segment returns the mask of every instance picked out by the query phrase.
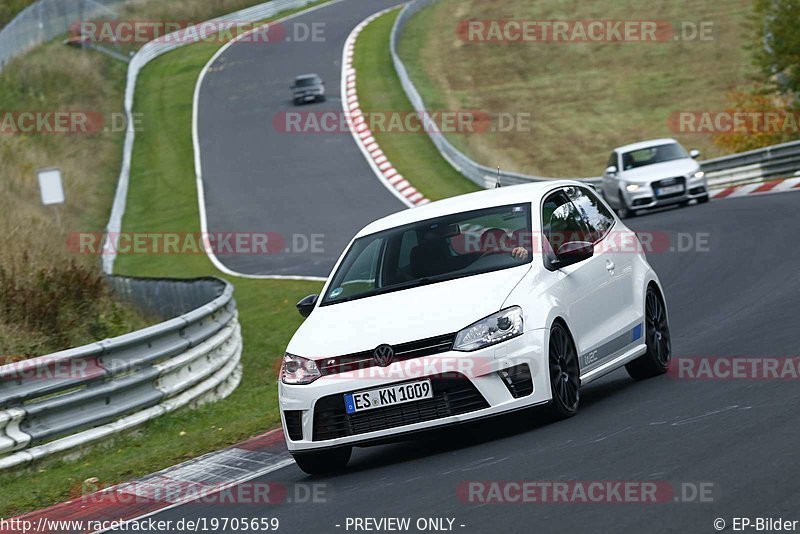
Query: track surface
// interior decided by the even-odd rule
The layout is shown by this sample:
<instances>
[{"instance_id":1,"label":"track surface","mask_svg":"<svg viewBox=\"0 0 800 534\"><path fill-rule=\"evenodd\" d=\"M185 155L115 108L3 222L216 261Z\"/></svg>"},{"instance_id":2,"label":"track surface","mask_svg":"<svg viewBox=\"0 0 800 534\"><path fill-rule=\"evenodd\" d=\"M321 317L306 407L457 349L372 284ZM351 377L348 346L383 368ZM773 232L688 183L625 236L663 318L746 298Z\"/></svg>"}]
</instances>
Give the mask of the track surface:
<instances>
[{"instance_id":1,"label":"track surface","mask_svg":"<svg viewBox=\"0 0 800 534\"><path fill-rule=\"evenodd\" d=\"M296 111L305 112L342 111L340 91L342 52L346 38L356 25L371 14L402 2L398 0L347 0L293 18L285 23L287 37L292 38L295 27L323 23L322 42L310 40L262 44L245 42L235 44L218 57L207 73L199 94L197 125L209 232L276 232L282 236L290 253L217 256L230 269L245 274L327 276L352 236L370 221L407 208L378 181L349 133L311 134L285 133L275 128L273 120L277 114ZM326 82L327 102L294 107L289 87L298 74L317 72ZM310 251L311 235L322 235L321 252Z\"/></svg>"},{"instance_id":2,"label":"track surface","mask_svg":"<svg viewBox=\"0 0 800 534\"><path fill-rule=\"evenodd\" d=\"M346 517L453 517L461 532L714 532L713 519L737 516L799 518L800 494L795 475L800 434L797 381L689 381L667 376L635 383L621 369L584 388L580 415L569 420L549 425L535 412L518 413L410 442L355 451L348 472L335 477L309 478L292 464L256 482L327 483L327 504L286 504L273 506L188 504L157 514L157 519L212 517L279 517L282 532L324 533L343 532ZM325 20L328 41L324 46L295 44L266 49L249 45L233 46L221 59L222 70L210 74L202 92L201 137L210 229L268 228L291 233L297 228L319 229L327 235L326 254L307 268L308 258L263 263L257 258L224 258L230 267L252 273L324 275L348 237L365 221L403 207L375 180L349 136L280 136L268 127L275 109L289 109L287 86L293 74L315 70L328 80L328 90L338 96L339 41L365 16L395 2L348 1L308 15L309 20ZM676 243L678 234L708 234L708 250L673 251L649 254L649 259L661 277L670 309L674 356L790 356L800 354L800 253L797 249L800 195L785 194L728 200L643 216L628 222L636 231L666 231ZM467 505L456 498L458 484L470 480L651 480L714 483L715 502L609 505ZM327 107L339 109L333 97Z\"/></svg>"},{"instance_id":3,"label":"track surface","mask_svg":"<svg viewBox=\"0 0 800 534\"><path fill-rule=\"evenodd\" d=\"M735 516L799 518L800 498L795 475L800 434L797 381L691 381L665 376L637 383L621 369L584 388L579 416L559 423L545 424L535 411L515 414L437 434L420 441L356 450L348 472L331 478L308 478L294 464L259 480L288 484L320 481L328 484L328 504L288 504L271 507L189 504L158 514L157 519L236 516L281 518L281 532L341 532L346 517L455 517L463 532L713 532L712 520ZM798 354L800 275L795 241L800 232L800 218L796 217L800 195L788 194L736 199L644 216L629 222L635 230L693 234L708 233L708 251L654 253L648 257L661 277L670 309L674 356L789 356ZM528 505L466 505L455 497L459 482L471 480L570 480L659 480L675 482L713 482L715 503Z\"/></svg>"}]
</instances>

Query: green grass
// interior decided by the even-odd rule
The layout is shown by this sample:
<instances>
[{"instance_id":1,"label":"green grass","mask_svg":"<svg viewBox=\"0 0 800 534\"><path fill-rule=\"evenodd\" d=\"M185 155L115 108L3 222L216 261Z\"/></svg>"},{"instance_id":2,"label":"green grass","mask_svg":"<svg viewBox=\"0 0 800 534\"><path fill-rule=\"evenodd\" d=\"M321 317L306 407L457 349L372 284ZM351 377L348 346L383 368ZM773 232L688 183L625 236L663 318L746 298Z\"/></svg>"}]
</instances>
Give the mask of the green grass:
<instances>
[{"instance_id":1,"label":"green grass","mask_svg":"<svg viewBox=\"0 0 800 534\"><path fill-rule=\"evenodd\" d=\"M235 392L224 400L192 410L184 410L159 418L115 439L82 449L83 456L77 461L54 458L44 460L24 469L0 474L0 517L8 517L80 495L84 480L97 476L100 485L110 485L150 473L208 452L222 448L279 425L277 398L277 376L278 362L291 336L302 320L293 306L302 297L321 290L321 283L294 281L265 281L234 279L235 292L244 341L242 382ZM146 67L141 73L136 92L135 111L142 114L143 129L136 135L127 208L122 229L126 232L198 232L199 226L191 130L191 113L194 87L200 71L219 46L214 43L200 43L166 54ZM116 273L140 276L190 277L220 274L204 255L119 256Z\"/></svg>"},{"instance_id":2,"label":"green grass","mask_svg":"<svg viewBox=\"0 0 800 534\"><path fill-rule=\"evenodd\" d=\"M755 73L748 50L745 24L751 12L751 0L708 0L643 3L632 0L601 0L594 2L567 2L559 0L488 2L484 0L442 0L414 16L405 29L399 52L430 109L478 109L490 113L530 113L533 127L505 133L493 132L480 135L447 135L450 141L477 161L492 166L498 163L505 169L545 176L575 177L600 175L612 147L647 138L675 137L689 148L699 148L707 158L722 154L710 135L676 134L667 124L671 112L685 110L725 110L729 104L725 97L732 88L748 84ZM713 21L715 36L710 42L605 43L465 43L456 34L457 25L465 19L486 20L614 20Z\"/></svg>"},{"instance_id":3,"label":"green grass","mask_svg":"<svg viewBox=\"0 0 800 534\"><path fill-rule=\"evenodd\" d=\"M357 90L361 107L365 113L376 112L406 113L414 111L401 86L392 63L389 46L391 29L399 11L395 10L380 17L367 26L357 38L354 63L357 73ZM374 136L391 163L411 184L432 201L479 190L480 188L460 174L442 158L435 146L425 132L409 133L376 132Z\"/></svg>"}]
</instances>

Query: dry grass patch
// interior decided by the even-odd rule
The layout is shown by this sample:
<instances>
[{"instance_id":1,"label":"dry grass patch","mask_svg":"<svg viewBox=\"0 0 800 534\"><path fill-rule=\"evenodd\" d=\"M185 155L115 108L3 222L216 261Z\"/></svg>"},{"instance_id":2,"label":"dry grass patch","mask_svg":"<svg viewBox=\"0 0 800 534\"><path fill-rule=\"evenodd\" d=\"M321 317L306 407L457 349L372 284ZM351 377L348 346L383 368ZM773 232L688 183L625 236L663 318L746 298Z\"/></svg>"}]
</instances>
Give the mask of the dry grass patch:
<instances>
[{"instance_id":1,"label":"dry grass patch","mask_svg":"<svg viewBox=\"0 0 800 534\"><path fill-rule=\"evenodd\" d=\"M711 157L722 154L708 135L676 135L666 123L671 113L678 110L725 110L728 90L748 81L754 71L745 44L745 25L751 10L750 0L713 0L642 3L631 0L590 2L543 0L534 3L527 0L441 0L412 19L401 44L401 53L430 109L452 109L475 108L491 112L523 112L533 114L533 131L449 136L450 141L480 162L532 174L567 177L596 176L601 173L611 147L642 139L671 136ZM606 43L465 43L456 35L457 24L465 19L574 20L627 20L714 21L715 38L709 42Z\"/></svg>"}]
</instances>

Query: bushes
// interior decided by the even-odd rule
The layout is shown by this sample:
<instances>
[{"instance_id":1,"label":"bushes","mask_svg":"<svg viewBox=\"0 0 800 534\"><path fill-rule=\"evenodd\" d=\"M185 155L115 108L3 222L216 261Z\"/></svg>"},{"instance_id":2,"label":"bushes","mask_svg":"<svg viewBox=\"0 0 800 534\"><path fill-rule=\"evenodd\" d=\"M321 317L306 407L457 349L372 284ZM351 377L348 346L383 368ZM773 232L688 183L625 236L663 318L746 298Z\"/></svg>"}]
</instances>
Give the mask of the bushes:
<instances>
[{"instance_id":1,"label":"bushes","mask_svg":"<svg viewBox=\"0 0 800 534\"><path fill-rule=\"evenodd\" d=\"M31 269L28 257L23 254L14 261L6 261L6 265L0 265L0 323L4 324L5 336L0 329L0 353L14 352L16 356L34 356L122 334L131 329L146 326L145 321L115 301L97 268L80 264L74 260L49 266Z\"/></svg>"}]
</instances>

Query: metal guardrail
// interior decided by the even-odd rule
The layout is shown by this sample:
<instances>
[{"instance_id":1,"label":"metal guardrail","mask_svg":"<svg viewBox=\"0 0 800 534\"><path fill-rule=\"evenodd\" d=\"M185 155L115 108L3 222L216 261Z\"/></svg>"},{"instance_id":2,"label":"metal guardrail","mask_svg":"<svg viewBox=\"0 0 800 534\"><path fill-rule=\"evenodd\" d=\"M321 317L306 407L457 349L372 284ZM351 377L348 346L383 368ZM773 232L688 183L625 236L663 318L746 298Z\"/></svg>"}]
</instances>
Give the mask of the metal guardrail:
<instances>
[{"instance_id":1,"label":"metal guardrail","mask_svg":"<svg viewBox=\"0 0 800 534\"><path fill-rule=\"evenodd\" d=\"M270 18L284 11L301 8L318 0L275 0L247 8L164 36L147 43L132 57L128 67L124 106L128 125L123 148L123 159L116 192L108 224L106 228L107 238L102 267L105 273L112 274L116 257L117 243L125 210L130 171L132 152L135 135L133 127L133 106L136 82L140 71L151 61L165 53L205 39L219 30L220 26L226 23L245 22L256 22Z\"/></svg>"},{"instance_id":2,"label":"metal guardrail","mask_svg":"<svg viewBox=\"0 0 800 534\"><path fill-rule=\"evenodd\" d=\"M789 176L800 176L800 140L722 157L702 161L701 165L707 176L710 188L717 188L761 182Z\"/></svg>"},{"instance_id":3,"label":"metal guardrail","mask_svg":"<svg viewBox=\"0 0 800 534\"><path fill-rule=\"evenodd\" d=\"M0 29L0 72L11 59L24 53L67 32L72 23L96 16L115 17L115 12L110 7L124 2L127 0L40 0L25 8L5 26Z\"/></svg>"},{"instance_id":4,"label":"metal guardrail","mask_svg":"<svg viewBox=\"0 0 800 534\"><path fill-rule=\"evenodd\" d=\"M143 279L112 277L109 281L116 294L144 308L174 317L154 326L125 335L21 362L0 366L0 469L17 466L56 452L64 451L128 429L188 404L223 398L235 389L241 378L240 360L242 343L232 285L220 279L210 278L191 280Z\"/></svg>"},{"instance_id":5,"label":"metal guardrail","mask_svg":"<svg viewBox=\"0 0 800 534\"><path fill-rule=\"evenodd\" d=\"M798 141L732 155L701 161L701 166L707 174L710 188L718 188L749 183L754 183L770 179L796 175L800 172L800 141ZM426 123L426 129L432 141L444 158L459 172L480 186L490 188L495 186L497 178L497 170L476 162L453 146L430 118L421 95L411 79L405 66L398 53L398 48L405 26L412 16L438 0L412 0L402 10L395 22L391 35L391 54L395 69L405 93L415 109ZM516 184L557 179L509 172L501 172L501 180L503 184ZM578 178L596 186L601 183L602 177Z\"/></svg>"}]
</instances>

